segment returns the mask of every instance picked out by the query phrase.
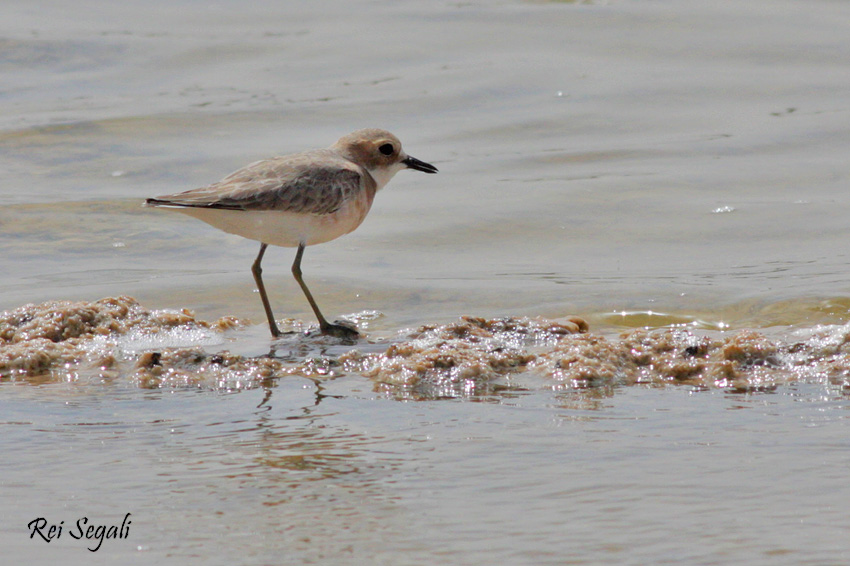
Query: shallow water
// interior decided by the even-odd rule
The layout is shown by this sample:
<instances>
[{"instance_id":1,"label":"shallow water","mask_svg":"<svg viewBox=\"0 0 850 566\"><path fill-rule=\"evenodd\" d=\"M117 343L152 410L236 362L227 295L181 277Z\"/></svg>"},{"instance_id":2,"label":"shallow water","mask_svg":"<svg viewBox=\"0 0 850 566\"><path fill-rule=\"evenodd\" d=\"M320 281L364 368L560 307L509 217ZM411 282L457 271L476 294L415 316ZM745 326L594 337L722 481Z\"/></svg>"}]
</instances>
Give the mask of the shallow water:
<instances>
[{"instance_id":1,"label":"shallow water","mask_svg":"<svg viewBox=\"0 0 850 566\"><path fill-rule=\"evenodd\" d=\"M4 465L3 506L12 523L1 534L7 553L41 563L60 558L69 564L87 564L94 560L153 563L335 563L361 559L378 564L416 564L436 559L454 564L478 564L495 560L518 564L683 563L693 564L744 563L830 564L846 562L846 397L825 387L806 385L785 387L772 394L745 395L665 389L626 388L607 398L591 399L537 390L489 402L449 401L398 403L372 394L370 384L354 377L332 381L319 390L310 381L296 378L276 381L272 388L213 395L187 391L150 391L59 385L7 389L3 397L3 453L16 455ZM20 523L42 516L71 525L82 515L108 525L133 512L129 540L107 540L95 557L66 534L49 545L27 539Z\"/></svg>"},{"instance_id":2,"label":"shallow water","mask_svg":"<svg viewBox=\"0 0 850 566\"><path fill-rule=\"evenodd\" d=\"M269 346L249 269L258 246L179 215L140 208L142 198L204 185L255 159L327 144L358 126L386 127L400 137L409 153L441 168L436 177L403 171L381 192L367 221L352 235L306 251L304 275L328 315L379 311L368 327L377 335L474 316L583 316L596 334L612 338L622 329L671 326L720 333L758 328L780 343L793 343L795 332L850 320L850 255L846 248L850 111L850 6L835 1L670 2L497 2L391 3L187 2L4 2L0 10L0 255L0 311L54 299L87 300L130 294L149 308L191 309L204 320L228 315L254 321L239 346L252 356ZM322 382L294 375L230 392L213 388L142 389L125 376L99 380L0 381L3 518L0 541L16 561L224 563L423 563L559 563L818 564L847 562L846 392L835 379L793 380L763 392L655 386L581 390L534 384L443 400L400 402L354 371ZM72 523L80 514L111 522L133 513L132 534L91 553L67 534L50 544L29 539L25 523L39 516ZM294 250L274 249L263 264L277 316L313 319L289 272Z\"/></svg>"}]
</instances>

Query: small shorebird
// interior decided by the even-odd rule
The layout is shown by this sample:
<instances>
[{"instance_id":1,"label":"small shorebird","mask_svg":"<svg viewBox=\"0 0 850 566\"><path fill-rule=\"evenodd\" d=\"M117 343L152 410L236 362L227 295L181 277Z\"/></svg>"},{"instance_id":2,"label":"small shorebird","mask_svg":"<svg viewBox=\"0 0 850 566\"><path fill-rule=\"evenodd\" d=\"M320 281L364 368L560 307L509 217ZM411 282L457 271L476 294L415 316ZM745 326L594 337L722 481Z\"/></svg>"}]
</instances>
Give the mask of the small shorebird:
<instances>
[{"instance_id":1,"label":"small shorebird","mask_svg":"<svg viewBox=\"0 0 850 566\"><path fill-rule=\"evenodd\" d=\"M260 242L260 250L251 268L273 337L280 336L262 279L261 261L268 245L297 247L292 272L318 319L322 333L349 339L358 337L357 329L346 323L331 324L325 319L302 277L301 260L306 246L330 241L354 230L361 224L369 211L376 193L400 170L408 168L428 173L437 173L436 167L407 155L402 149L400 141L391 133L381 129L362 129L342 137L331 147L258 161L234 172L218 182L205 187L146 200L145 206L173 208L227 232Z\"/></svg>"}]
</instances>

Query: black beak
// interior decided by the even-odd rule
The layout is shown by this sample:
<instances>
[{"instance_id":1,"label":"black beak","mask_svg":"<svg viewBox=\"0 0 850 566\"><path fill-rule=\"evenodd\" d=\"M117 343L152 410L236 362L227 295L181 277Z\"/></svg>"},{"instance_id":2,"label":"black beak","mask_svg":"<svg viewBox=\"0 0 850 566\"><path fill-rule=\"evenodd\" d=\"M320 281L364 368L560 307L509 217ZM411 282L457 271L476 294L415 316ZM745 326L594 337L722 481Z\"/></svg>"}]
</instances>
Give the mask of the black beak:
<instances>
[{"instance_id":1,"label":"black beak","mask_svg":"<svg viewBox=\"0 0 850 566\"><path fill-rule=\"evenodd\" d=\"M411 156L407 156L402 162L409 168L430 174L437 173L438 169L432 165L428 163L419 160Z\"/></svg>"}]
</instances>

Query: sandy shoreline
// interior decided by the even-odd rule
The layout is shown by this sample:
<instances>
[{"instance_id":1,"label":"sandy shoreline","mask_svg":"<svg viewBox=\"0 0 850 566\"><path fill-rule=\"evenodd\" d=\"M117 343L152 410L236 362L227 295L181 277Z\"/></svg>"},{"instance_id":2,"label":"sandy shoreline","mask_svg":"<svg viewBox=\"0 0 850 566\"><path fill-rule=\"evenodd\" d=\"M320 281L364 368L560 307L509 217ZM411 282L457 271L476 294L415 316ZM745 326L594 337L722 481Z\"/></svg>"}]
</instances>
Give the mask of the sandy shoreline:
<instances>
[{"instance_id":1,"label":"sandy shoreline","mask_svg":"<svg viewBox=\"0 0 850 566\"><path fill-rule=\"evenodd\" d=\"M143 388L172 388L195 387L232 390L256 387L293 374L321 381L354 373L370 378L375 389L396 397L418 399L482 395L528 387L531 380L540 388L597 391L618 386L679 384L699 389L720 387L738 391L763 390L794 381L823 381L850 388L850 326L820 326L775 338L752 330L716 332L670 328L633 330L610 338L595 333L578 317L554 320L524 317L486 318L462 317L453 323L398 330L395 335L368 336L350 344L318 334L303 322L287 320L282 323L293 332L276 341L256 339L256 349L269 348L268 355L242 355L230 351L249 324L232 316L212 321L198 320L189 310L149 310L130 297L112 297L90 302L55 301L26 305L0 314L0 380L33 384L57 382L121 382Z\"/></svg>"}]
</instances>

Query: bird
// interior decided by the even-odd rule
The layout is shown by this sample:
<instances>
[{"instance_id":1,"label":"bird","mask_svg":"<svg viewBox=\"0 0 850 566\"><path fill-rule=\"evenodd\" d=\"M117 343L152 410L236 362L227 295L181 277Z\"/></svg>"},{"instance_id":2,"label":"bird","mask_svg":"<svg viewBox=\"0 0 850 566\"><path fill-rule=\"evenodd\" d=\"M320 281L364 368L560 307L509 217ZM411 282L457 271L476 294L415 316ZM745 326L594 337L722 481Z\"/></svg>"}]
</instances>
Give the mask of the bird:
<instances>
[{"instance_id":1,"label":"bird","mask_svg":"<svg viewBox=\"0 0 850 566\"><path fill-rule=\"evenodd\" d=\"M302 276L301 263L306 246L328 242L353 231L363 222L371 207L376 193L386 185L399 170L410 169L430 174L438 173L437 167L406 154L397 136L383 129L367 128L345 135L328 148L318 149L256 161L207 186L169 195L147 198L143 206L173 209L201 220L223 231L260 242L259 252L251 268L273 338L283 336L275 321L262 278L262 261L268 245L297 248L291 271L316 316L322 334L351 340L360 337L355 325L340 321L329 323L320 310Z\"/></svg>"}]
</instances>

